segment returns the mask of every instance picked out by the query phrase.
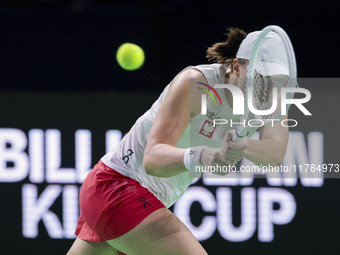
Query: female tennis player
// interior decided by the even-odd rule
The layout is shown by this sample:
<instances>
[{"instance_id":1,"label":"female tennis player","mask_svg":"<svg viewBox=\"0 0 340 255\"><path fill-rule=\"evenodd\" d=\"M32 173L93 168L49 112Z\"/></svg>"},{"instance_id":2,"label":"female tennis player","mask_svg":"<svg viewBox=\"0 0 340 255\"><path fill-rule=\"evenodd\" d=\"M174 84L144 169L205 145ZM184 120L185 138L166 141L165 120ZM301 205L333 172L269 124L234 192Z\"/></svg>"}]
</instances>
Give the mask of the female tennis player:
<instances>
[{"instance_id":1,"label":"female tennis player","mask_svg":"<svg viewBox=\"0 0 340 255\"><path fill-rule=\"evenodd\" d=\"M248 39L245 32L237 28L229 30L226 41L215 44L207 50L207 58L218 63L188 67L179 73L164 90L160 97L144 115L140 117L118 146L105 155L88 175L83 184L80 195L80 204L81 212L76 231L77 238L67 255L102 255L107 254L150 255L156 254L193 255L208 254L189 230L168 208L182 196L197 174L190 170L193 164L206 166L217 165L227 166L245 158L259 165L280 165L284 156L288 140L288 128L278 125L260 127L260 141L246 138L239 142L232 141L232 128L228 125L212 126L213 119L221 118L238 122L240 116L233 116L232 109L233 101L231 91L224 89L217 90L223 106L214 104L212 99L208 96L206 116L201 114L201 96L206 93L207 84L214 88L214 84L232 84L244 90L247 67L250 53L247 49L254 43L253 38ZM223 172L217 174L227 174Z\"/></svg>"}]
</instances>

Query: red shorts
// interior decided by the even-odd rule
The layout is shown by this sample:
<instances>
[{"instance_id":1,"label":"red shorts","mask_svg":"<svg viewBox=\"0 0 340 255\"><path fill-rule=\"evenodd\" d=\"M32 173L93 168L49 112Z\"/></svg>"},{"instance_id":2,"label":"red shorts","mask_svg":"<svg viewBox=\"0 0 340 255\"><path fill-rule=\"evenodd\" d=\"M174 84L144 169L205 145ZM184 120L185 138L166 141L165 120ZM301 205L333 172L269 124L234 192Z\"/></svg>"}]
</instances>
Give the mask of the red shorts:
<instances>
[{"instance_id":1,"label":"red shorts","mask_svg":"<svg viewBox=\"0 0 340 255\"><path fill-rule=\"evenodd\" d=\"M99 161L92 171L90 171L82 186L79 199L81 212L78 222L75 234L81 239L90 241L99 242L110 240L123 235L131 230L135 227L149 215L153 212L161 208L166 208L149 190L141 186L137 181L125 176L110 168L100 161Z\"/></svg>"}]
</instances>

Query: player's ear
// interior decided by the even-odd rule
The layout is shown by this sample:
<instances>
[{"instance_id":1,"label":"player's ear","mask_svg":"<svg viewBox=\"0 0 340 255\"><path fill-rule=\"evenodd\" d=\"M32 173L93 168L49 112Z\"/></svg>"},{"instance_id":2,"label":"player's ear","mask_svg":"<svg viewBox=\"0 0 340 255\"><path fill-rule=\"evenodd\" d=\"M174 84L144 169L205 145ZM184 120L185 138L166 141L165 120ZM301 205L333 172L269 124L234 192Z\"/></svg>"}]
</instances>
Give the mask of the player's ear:
<instances>
[{"instance_id":1,"label":"player's ear","mask_svg":"<svg viewBox=\"0 0 340 255\"><path fill-rule=\"evenodd\" d=\"M237 58L234 59L232 65L233 63L233 72L236 74L238 74L240 70L239 71L240 67L240 64Z\"/></svg>"}]
</instances>

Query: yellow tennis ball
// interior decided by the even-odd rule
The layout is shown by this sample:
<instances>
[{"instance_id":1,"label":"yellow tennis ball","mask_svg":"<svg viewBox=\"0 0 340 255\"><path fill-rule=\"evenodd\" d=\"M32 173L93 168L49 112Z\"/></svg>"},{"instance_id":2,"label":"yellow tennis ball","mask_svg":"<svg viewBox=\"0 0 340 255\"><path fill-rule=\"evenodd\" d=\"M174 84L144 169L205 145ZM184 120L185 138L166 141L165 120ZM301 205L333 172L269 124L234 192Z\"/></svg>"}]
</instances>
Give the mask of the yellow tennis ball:
<instances>
[{"instance_id":1,"label":"yellow tennis ball","mask_svg":"<svg viewBox=\"0 0 340 255\"><path fill-rule=\"evenodd\" d=\"M132 43L124 43L118 48L116 56L117 60L117 61L122 68L126 70L135 70L139 68L143 65L145 58L143 49L137 45L136 45Z\"/></svg>"}]
</instances>

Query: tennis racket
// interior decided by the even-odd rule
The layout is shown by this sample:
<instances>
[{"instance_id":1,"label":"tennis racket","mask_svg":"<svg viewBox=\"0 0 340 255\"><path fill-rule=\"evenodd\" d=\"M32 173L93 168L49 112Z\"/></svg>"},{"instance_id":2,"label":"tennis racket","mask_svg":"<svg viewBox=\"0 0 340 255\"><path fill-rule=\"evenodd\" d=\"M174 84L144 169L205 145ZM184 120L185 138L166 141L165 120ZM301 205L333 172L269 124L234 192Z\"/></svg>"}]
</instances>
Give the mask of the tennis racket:
<instances>
[{"instance_id":1,"label":"tennis racket","mask_svg":"<svg viewBox=\"0 0 340 255\"><path fill-rule=\"evenodd\" d=\"M290 39L284 30L278 26L267 26L260 32L252 49L247 70L245 87L244 114L240 119L241 124L238 125L233 135L233 141L240 141L245 137L251 137L260 126L265 125L272 125L283 117L281 114L281 88L296 87L296 79L297 75L295 55ZM294 98L294 93L287 93L286 98ZM260 114L252 113L255 110L261 110ZM288 111L289 105L286 106Z\"/></svg>"}]
</instances>

